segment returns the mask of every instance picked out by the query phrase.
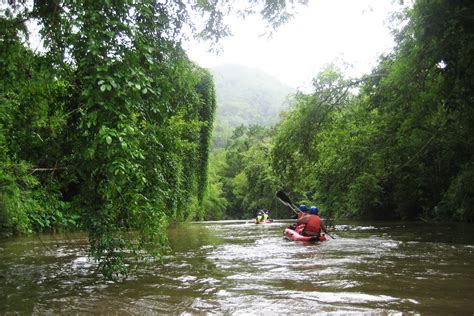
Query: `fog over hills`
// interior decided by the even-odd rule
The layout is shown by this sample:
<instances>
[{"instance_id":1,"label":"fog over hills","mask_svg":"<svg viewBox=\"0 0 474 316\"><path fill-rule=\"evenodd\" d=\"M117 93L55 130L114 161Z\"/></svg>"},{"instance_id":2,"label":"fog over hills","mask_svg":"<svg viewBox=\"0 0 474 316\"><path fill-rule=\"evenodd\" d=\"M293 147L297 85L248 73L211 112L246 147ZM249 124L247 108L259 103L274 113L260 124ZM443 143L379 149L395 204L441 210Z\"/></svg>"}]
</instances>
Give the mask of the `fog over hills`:
<instances>
[{"instance_id":1,"label":"fog over hills","mask_svg":"<svg viewBox=\"0 0 474 316\"><path fill-rule=\"evenodd\" d=\"M217 105L216 121L218 127L226 129L232 129L242 124L248 125L253 124L257 124L268 126L275 124L279 118L279 112L288 106L287 96L295 92L294 89L280 82L275 78L257 69L254 69L239 65L228 64L215 67L211 69L214 79L216 91Z\"/></svg>"}]
</instances>

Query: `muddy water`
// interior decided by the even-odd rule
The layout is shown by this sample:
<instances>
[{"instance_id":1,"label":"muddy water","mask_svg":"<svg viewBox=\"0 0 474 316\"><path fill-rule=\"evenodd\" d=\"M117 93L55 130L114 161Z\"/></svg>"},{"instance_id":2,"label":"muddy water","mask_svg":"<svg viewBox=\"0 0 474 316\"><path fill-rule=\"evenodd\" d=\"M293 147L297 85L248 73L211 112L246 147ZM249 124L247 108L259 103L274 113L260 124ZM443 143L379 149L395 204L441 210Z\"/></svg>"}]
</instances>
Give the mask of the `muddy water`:
<instances>
[{"instance_id":1,"label":"muddy water","mask_svg":"<svg viewBox=\"0 0 474 316\"><path fill-rule=\"evenodd\" d=\"M124 282L106 282L95 272L96 264L87 257L87 238L84 234L46 235L0 240L0 314L18 313L23 314L76 313L123 314L156 314L160 313L189 314L211 313L222 314L254 314L323 313L340 314L353 313L376 314L417 313L433 315L472 315L474 311L474 225L437 226L415 223L345 222L336 226L333 231L335 239L318 244L287 241L282 238L282 230L291 222L277 222L271 225L257 225L242 222L212 222L188 224L169 231L172 252L162 262L140 267Z\"/></svg>"}]
</instances>

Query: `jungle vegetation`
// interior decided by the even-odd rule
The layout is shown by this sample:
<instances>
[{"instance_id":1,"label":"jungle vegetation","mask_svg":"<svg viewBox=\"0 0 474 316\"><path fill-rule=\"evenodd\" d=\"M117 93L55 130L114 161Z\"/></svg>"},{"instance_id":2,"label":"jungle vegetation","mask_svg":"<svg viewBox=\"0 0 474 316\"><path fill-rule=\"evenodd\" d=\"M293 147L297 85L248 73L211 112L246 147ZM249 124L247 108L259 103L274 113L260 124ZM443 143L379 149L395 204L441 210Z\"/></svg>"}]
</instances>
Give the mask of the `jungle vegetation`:
<instances>
[{"instance_id":1,"label":"jungle vegetation","mask_svg":"<svg viewBox=\"0 0 474 316\"><path fill-rule=\"evenodd\" d=\"M373 72L361 78L348 78L341 66L330 64L314 78L312 93L299 92L294 95L291 108L282 114L282 120L273 127L250 125L237 128L224 150L218 151L213 155L214 165L219 168L213 181L221 183L221 195L227 203L227 217L252 218L259 207L271 208L274 217L288 218L292 213L275 203L274 194L279 188L288 191L297 202L318 204L324 217L333 218L341 217L375 219L408 219L474 221L474 97L473 92L474 20L474 4L468 1L419 0L410 8L398 13L397 22L393 27L396 44L394 51L381 57ZM207 209L206 216L212 216L212 209Z\"/></svg>"},{"instance_id":2,"label":"jungle vegetation","mask_svg":"<svg viewBox=\"0 0 474 316\"><path fill-rule=\"evenodd\" d=\"M212 197L207 197L214 187L208 185L208 159L216 105L212 75L189 60L180 43L192 32L197 37L210 40L214 48L231 31L222 18L229 13L248 14L259 13L268 22L270 31L289 18L294 6L293 1L250 1L248 7L236 9L228 1L130 1L126 0L80 1L62 0L31 1L17 0L2 4L0 8L0 227L2 236L32 232L79 229L89 233L91 255L98 261L101 271L108 277L127 275L128 260L160 256L166 249L166 228L170 222L204 218L204 207Z\"/></svg>"}]
</instances>

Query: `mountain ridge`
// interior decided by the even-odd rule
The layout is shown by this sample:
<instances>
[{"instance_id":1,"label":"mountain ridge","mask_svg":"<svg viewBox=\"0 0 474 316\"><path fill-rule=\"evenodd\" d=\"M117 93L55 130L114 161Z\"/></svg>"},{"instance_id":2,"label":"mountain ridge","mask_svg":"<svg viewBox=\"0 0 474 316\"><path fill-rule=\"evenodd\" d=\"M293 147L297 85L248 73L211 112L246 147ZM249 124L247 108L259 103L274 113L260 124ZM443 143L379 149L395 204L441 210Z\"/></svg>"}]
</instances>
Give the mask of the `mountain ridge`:
<instances>
[{"instance_id":1,"label":"mountain ridge","mask_svg":"<svg viewBox=\"0 0 474 316\"><path fill-rule=\"evenodd\" d=\"M247 125L257 124L265 126L271 126L278 122L279 118L279 114L284 108L288 106L287 96L295 92L294 89L282 83L274 77L258 69L235 64L224 64L209 69L213 75L215 84L217 104L216 118L217 124L223 127L234 128L242 124Z\"/></svg>"}]
</instances>

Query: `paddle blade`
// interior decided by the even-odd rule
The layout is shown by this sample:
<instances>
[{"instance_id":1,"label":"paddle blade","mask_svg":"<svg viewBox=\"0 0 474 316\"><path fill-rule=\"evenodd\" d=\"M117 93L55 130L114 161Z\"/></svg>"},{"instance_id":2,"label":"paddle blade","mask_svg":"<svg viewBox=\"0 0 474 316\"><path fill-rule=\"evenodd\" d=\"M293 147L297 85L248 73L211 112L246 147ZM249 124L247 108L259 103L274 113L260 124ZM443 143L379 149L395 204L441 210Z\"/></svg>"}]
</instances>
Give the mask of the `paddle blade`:
<instances>
[{"instance_id":1,"label":"paddle blade","mask_svg":"<svg viewBox=\"0 0 474 316\"><path fill-rule=\"evenodd\" d=\"M280 190L276 194L277 199L297 214L299 210L295 207L289 198L284 192Z\"/></svg>"},{"instance_id":2,"label":"paddle blade","mask_svg":"<svg viewBox=\"0 0 474 316\"><path fill-rule=\"evenodd\" d=\"M293 204L290 199L284 192L280 190L276 193L276 197L285 202L289 204Z\"/></svg>"}]
</instances>

